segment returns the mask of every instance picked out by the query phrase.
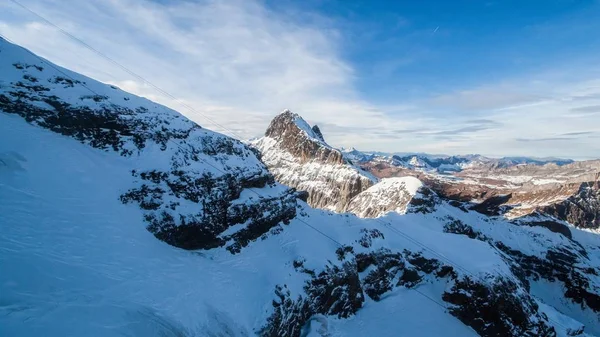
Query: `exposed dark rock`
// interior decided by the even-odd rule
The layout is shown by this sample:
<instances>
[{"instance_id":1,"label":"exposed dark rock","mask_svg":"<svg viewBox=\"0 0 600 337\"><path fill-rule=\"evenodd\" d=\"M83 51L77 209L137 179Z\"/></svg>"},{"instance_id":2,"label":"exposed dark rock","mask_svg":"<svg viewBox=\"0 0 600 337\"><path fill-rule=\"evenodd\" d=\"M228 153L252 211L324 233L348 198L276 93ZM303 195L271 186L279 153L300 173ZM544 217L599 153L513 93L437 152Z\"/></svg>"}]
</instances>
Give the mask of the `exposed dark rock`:
<instances>
[{"instance_id":1,"label":"exposed dark rock","mask_svg":"<svg viewBox=\"0 0 600 337\"><path fill-rule=\"evenodd\" d=\"M402 286L404 286L408 288L411 288L415 286L422 280L422 276L415 270L411 269L405 269L402 275L399 280L397 285Z\"/></svg>"},{"instance_id":2,"label":"exposed dark rock","mask_svg":"<svg viewBox=\"0 0 600 337\"><path fill-rule=\"evenodd\" d=\"M216 178L206 172L199 177L184 170L175 170L170 172L147 171L133 174L147 182L139 187L133 189L121 196L121 200L125 203L136 202L144 209L148 211L145 218L148 223L148 228L157 238L175 246L186 249L209 249L225 245L231 241L227 249L236 254L251 241L255 240L280 223L286 223L296 216L296 196L292 190L276 197L266 198L261 197L251 203L234 203L244 188L262 187L273 181L268 174L263 177L254 176L245 179L229 173ZM197 214L188 214L174 213L170 207L159 210L164 200L171 197L187 200L199 204L200 208ZM224 236L220 234L230 227L242 223L246 223L245 227L234 233ZM151 188L146 184L151 184L156 186Z\"/></svg>"},{"instance_id":3,"label":"exposed dark rock","mask_svg":"<svg viewBox=\"0 0 600 337\"><path fill-rule=\"evenodd\" d=\"M548 325L547 318L538 312L538 307L534 300L524 292L519 289L518 285L511 281L499 279L494 285L488 285L472 280L469 276L455 280L452 290L443 293L443 300L454 305L448 310L465 324L471 327L482 337L527 336L553 337L557 335L554 328Z\"/></svg>"},{"instance_id":4,"label":"exposed dark rock","mask_svg":"<svg viewBox=\"0 0 600 337\"><path fill-rule=\"evenodd\" d=\"M379 230L375 229L361 229L361 233L363 233L362 237L358 240L358 243L365 248L367 248L371 247L372 241L375 239L382 238L380 239L385 239L384 235Z\"/></svg>"},{"instance_id":5,"label":"exposed dark rock","mask_svg":"<svg viewBox=\"0 0 600 337\"><path fill-rule=\"evenodd\" d=\"M595 182L582 183L577 193L569 197L563 201L539 208L540 212L547 214L561 220L563 220L582 228L600 228L600 184L597 179Z\"/></svg>"},{"instance_id":6,"label":"exposed dark rock","mask_svg":"<svg viewBox=\"0 0 600 337\"><path fill-rule=\"evenodd\" d=\"M460 220L452 219L444 225L444 232L449 233L465 235L472 239L480 239L484 241L482 237L480 237L481 234L473 229L471 226L467 225Z\"/></svg>"},{"instance_id":7,"label":"exposed dark rock","mask_svg":"<svg viewBox=\"0 0 600 337\"><path fill-rule=\"evenodd\" d=\"M600 288L592 287L588 277L597 276L600 272L593 268L582 268L578 267L581 258L585 258L585 251L576 251L549 249L544 258L524 254L518 250L512 249L501 242L492 240L464 223L455 220L446 224L444 228L445 232L465 235L471 238L487 242L508 255L512 273L520 280L525 288L529 289L529 280L535 281L543 279L553 282L558 281L563 283L565 288L564 296L579 304L584 308L587 307L596 312L600 312Z\"/></svg>"},{"instance_id":8,"label":"exposed dark rock","mask_svg":"<svg viewBox=\"0 0 600 337\"><path fill-rule=\"evenodd\" d=\"M434 212L436 207L441 201L440 199L434 191L424 186L419 189L419 193L412 197L408 205L407 209L407 213L422 213L424 214Z\"/></svg>"},{"instance_id":9,"label":"exposed dark rock","mask_svg":"<svg viewBox=\"0 0 600 337\"><path fill-rule=\"evenodd\" d=\"M545 258L523 254L522 252L511 249L499 241L494 244L501 250L510 256L519 266L528 278L535 280L544 279L550 281L559 281L563 283L565 288L564 296L581 305L582 308L587 307L596 312L600 312L600 289L594 289L591 285L586 274L597 275L597 270L577 267L579 257L575 254L566 250L549 250L546 254Z\"/></svg>"},{"instance_id":10,"label":"exposed dark rock","mask_svg":"<svg viewBox=\"0 0 600 337\"><path fill-rule=\"evenodd\" d=\"M61 101L58 97L45 95L47 88L41 85L31 86L17 86L27 91L9 91L8 93L12 98L4 94L0 94L0 109L8 113L18 114L27 121L61 134L72 137L96 148L115 151L125 156L133 155L133 150L143 149L149 140L159 144L166 149L167 142L172 139L182 139L188 137L191 131L200 127L196 125L192 125L187 129L180 130L164 127L168 125L166 120L138 118L146 112L145 107L135 110L112 104L107 104L97 109L93 109L87 106L74 106L68 103ZM48 106L30 104L36 101L44 102ZM134 146L127 146L130 142Z\"/></svg>"},{"instance_id":11,"label":"exposed dark rock","mask_svg":"<svg viewBox=\"0 0 600 337\"><path fill-rule=\"evenodd\" d=\"M275 291L277 298L273 303L274 311L268 319L266 324L259 332L259 336L286 337L299 337L303 327L314 314L321 314L346 318L354 314L361 308L364 301L364 297L355 264L350 262L346 262L339 266L327 266L324 270L307 281L304 287L306 298L301 296L292 300L289 290L284 287L278 286Z\"/></svg>"},{"instance_id":12,"label":"exposed dark rock","mask_svg":"<svg viewBox=\"0 0 600 337\"><path fill-rule=\"evenodd\" d=\"M315 125L311 128L316 135L318 139L324 142L325 141L322 133L320 129L317 125Z\"/></svg>"},{"instance_id":13,"label":"exposed dark rock","mask_svg":"<svg viewBox=\"0 0 600 337\"><path fill-rule=\"evenodd\" d=\"M553 232L561 234L566 237L570 239L572 239L572 235L570 230L568 226L558 222L554 221L547 220L545 221L531 221L521 222L524 224L530 226L535 226L544 227L548 229Z\"/></svg>"},{"instance_id":14,"label":"exposed dark rock","mask_svg":"<svg viewBox=\"0 0 600 337\"><path fill-rule=\"evenodd\" d=\"M482 202L471 207L470 209L486 215L492 216L496 216L504 213L509 209L505 205L511 198L512 194L507 194L509 195L494 196L487 199Z\"/></svg>"}]
</instances>

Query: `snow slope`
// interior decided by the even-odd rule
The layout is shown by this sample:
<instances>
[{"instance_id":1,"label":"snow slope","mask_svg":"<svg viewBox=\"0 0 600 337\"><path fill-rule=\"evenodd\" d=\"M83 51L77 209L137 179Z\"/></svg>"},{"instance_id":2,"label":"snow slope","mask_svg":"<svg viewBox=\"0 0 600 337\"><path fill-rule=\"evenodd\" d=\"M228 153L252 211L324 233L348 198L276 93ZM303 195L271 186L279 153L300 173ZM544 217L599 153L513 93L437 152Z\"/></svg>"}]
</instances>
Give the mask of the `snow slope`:
<instances>
[{"instance_id":1,"label":"snow slope","mask_svg":"<svg viewBox=\"0 0 600 337\"><path fill-rule=\"evenodd\" d=\"M405 213L409 203L423 185L417 178L411 177L395 177L383 179L374 185L359 194L351 200L347 210L361 217L378 217L390 212Z\"/></svg>"}]
</instances>

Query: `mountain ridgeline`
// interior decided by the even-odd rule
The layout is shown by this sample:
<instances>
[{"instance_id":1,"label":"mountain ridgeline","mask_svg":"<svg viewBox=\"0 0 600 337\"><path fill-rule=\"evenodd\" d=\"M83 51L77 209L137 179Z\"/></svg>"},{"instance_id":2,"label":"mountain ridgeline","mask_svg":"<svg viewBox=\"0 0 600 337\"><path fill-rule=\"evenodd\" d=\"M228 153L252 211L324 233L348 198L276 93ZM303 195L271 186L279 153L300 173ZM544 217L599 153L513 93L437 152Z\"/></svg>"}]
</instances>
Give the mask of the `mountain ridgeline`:
<instances>
[{"instance_id":1,"label":"mountain ridgeline","mask_svg":"<svg viewBox=\"0 0 600 337\"><path fill-rule=\"evenodd\" d=\"M485 336L600 336L600 247L598 233L573 226L563 208L508 218L503 201L476 202L447 197L428 181L414 176L383 179L351 163L343 153L327 144L321 131L287 110L275 118L263 138L251 142L261 153L243 143L204 128L171 109L55 65L0 38L0 262L0 336L60 336L71 335L126 336ZM388 172L401 169L390 165ZM588 199L587 189L580 196Z\"/></svg>"}]
</instances>

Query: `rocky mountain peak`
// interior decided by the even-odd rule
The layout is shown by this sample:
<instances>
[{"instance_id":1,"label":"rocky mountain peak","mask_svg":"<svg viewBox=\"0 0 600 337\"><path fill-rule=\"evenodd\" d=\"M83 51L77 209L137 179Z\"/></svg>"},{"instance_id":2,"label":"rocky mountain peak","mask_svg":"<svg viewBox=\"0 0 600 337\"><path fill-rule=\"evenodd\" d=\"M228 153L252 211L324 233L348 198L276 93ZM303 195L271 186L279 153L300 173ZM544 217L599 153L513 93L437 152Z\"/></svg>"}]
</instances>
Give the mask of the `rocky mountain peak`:
<instances>
[{"instance_id":1,"label":"rocky mountain peak","mask_svg":"<svg viewBox=\"0 0 600 337\"><path fill-rule=\"evenodd\" d=\"M311 128L312 130L318 138L319 139L324 142L325 142L323 135L320 129L317 125L315 125Z\"/></svg>"},{"instance_id":2,"label":"rocky mountain peak","mask_svg":"<svg viewBox=\"0 0 600 337\"><path fill-rule=\"evenodd\" d=\"M320 130L317 126L311 127L301 116L286 109L272 120L265 133L265 137L269 137L275 140L279 143L280 147L284 149L302 162L306 162L312 160L316 160L324 163L335 164L344 164L345 160L341 152L325 143L324 138Z\"/></svg>"},{"instance_id":3,"label":"rocky mountain peak","mask_svg":"<svg viewBox=\"0 0 600 337\"><path fill-rule=\"evenodd\" d=\"M288 110L284 110L272 120L263 137L252 142L252 145L260 151L264 162L280 183L308 192L307 202L314 207L330 209L338 211L345 211L352 198L374 184L378 180L370 174L355 166L349 162L341 151L327 144L318 126L311 126L299 115Z\"/></svg>"},{"instance_id":4,"label":"rocky mountain peak","mask_svg":"<svg viewBox=\"0 0 600 337\"><path fill-rule=\"evenodd\" d=\"M274 118L262 139L257 140L253 144L262 154L262 159L279 182L308 193L307 202L313 207L353 213L361 217L378 217L393 211L400 213L404 213L421 185L418 179L410 177L390 179L380 182L372 175L353 164L354 158L362 153L354 149L350 152L333 148L326 143L319 127L315 125L311 127L302 117L286 109Z\"/></svg>"}]
</instances>

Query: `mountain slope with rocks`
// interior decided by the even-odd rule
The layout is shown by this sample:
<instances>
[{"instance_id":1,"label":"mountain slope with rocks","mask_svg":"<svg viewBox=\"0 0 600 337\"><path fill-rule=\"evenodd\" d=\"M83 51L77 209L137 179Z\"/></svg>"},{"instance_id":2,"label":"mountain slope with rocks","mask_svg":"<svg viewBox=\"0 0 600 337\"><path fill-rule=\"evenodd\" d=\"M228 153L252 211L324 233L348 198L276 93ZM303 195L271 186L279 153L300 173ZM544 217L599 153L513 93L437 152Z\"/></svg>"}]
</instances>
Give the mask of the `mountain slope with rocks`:
<instances>
[{"instance_id":1,"label":"mountain slope with rocks","mask_svg":"<svg viewBox=\"0 0 600 337\"><path fill-rule=\"evenodd\" d=\"M400 179L390 179L382 182L353 163L362 161L359 157L352 156L353 152L338 150L327 144L321 131L316 125L312 127L299 115L286 110L273 119L263 137L250 142L261 154L261 158L278 182L296 189L307 194L307 201L310 206L340 212L350 212L362 217L378 217L392 211L403 212L417 192L419 183L404 181ZM406 188L406 182L410 187Z\"/></svg>"},{"instance_id":2,"label":"mountain slope with rocks","mask_svg":"<svg viewBox=\"0 0 600 337\"><path fill-rule=\"evenodd\" d=\"M458 206L429 190L419 189L402 215L391 213L373 220L311 208L302 199L305 195L278 183L252 150L241 142L200 127L175 111L59 67L0 39L0 265L0 336L61 336L70 335L121 336L392 336L600 336L600 246L597 235L545 217L524 217L510 221ZM334 158L339 155L304 144L321 158ZM325 142L312 127L316 142Z\"/></svg>"}]
</instances>

